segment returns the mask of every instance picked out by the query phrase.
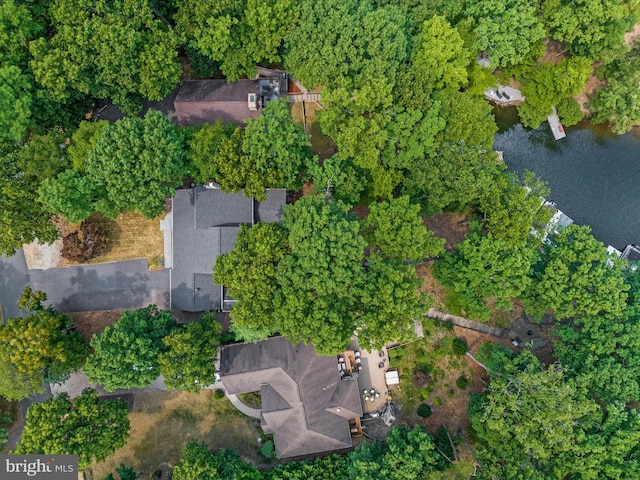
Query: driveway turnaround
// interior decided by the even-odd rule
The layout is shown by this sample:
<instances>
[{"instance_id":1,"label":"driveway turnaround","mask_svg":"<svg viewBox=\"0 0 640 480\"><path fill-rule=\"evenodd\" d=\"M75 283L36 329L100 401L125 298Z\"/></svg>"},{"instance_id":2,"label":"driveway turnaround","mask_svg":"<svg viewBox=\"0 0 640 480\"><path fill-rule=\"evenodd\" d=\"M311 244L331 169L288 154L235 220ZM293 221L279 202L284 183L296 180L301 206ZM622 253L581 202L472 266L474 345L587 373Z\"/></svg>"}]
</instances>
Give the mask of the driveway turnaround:
<instances>
[{"instance_id":1,"label":"driveway turnaround","mask_svg":"<svg viewBox=\"0 0 640 480\"><path fill-rule=\"evenodd\" d=\"M29 275L23 251L20 248L13 257L8 258L4 256L0 256L0 305L5 320L11 318L22 317L26 315L26 311L18 308L17 303L25 286L29 283Z\"/></svg>"},{"instance_id":2,"label":"driveway turnaround","mask_svg":"<svg viewBox=\"0 0 640 480\"><path fill-rule=\"evenodd\" d=\"M29 270L30 284L34 289L47 292L47 304L64 313L70 312L141 308L150 304L155 304L162 309L169 308L170 279L168 270L149 272L146 258L100 264L55 268L44 270Z\"/></svg>"}]
</instances>

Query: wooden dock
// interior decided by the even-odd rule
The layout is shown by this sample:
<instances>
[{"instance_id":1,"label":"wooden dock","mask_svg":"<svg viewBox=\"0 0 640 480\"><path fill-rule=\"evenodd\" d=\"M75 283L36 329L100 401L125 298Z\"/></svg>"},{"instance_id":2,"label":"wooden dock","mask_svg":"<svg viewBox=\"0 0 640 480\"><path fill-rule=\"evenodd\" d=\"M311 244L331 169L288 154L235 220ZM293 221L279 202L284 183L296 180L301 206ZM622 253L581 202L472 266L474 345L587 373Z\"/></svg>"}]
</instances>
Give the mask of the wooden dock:
<instances>
[{"instance_id":1,"label":"wooden dock","mask_svg":"<svg viewBox=\"0 0 640 480\"><path fill-rule=\"evenodd\" d=\"M566 134L562 125L561 125L559 117L555 105L553 108L552 114L548 116L548 122L555 140L558 140L566 137Z\"/></svg>"}]
</instances>

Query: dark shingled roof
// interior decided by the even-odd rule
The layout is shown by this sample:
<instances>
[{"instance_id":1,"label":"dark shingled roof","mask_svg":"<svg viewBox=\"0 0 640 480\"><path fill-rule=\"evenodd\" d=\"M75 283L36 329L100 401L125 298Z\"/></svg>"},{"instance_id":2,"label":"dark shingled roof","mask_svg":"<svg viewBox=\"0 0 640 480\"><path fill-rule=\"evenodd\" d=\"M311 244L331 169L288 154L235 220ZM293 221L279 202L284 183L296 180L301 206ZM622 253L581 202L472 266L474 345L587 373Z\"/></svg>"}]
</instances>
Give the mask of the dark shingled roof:
<instances>
[{"instance_id":1,"label":"dark shingled roof","mask_svg":"<svg viewBox=\"0 0 640 480\"><path fill-rule=\"evenodd\" d=\"M186 80L182 85L174 101L174 106L179 125L192 125L207 122L212 123L219 117L223 122L242 125L246 119L257 118L260 114L260 80L240 80L230 83L225 80ZM258 101L258 110L249 110L248 103L248 97L249 93L255 93Z\"/></svg>"},{"instance_id":2,"label":"dark shingled roof","mask_svg":"<svg viewBox=\"0 0 640 480\"><path fill-rule=\"evenodd\" d=\"M340 380L336 357L317 355L312 345L299 344L294 346L285 337L276 337L261 342L226 346L221 349L220 373L223 384L229 393L236 394L261 390L262 396L262 426L265 433L273 433L278 459L351 447L351 438L348 420L363 415L357 380Z\"/></svg>"},{"instance_id":3,"label":"dark shingled roof","mask_svg":"<svg viewBox=\"0 0 640 480\"><path fill-rule=\"evenodd\" d=\"M274 189L272 190L267 190L266 200L261 202L256 202L255 209L255 218L256 222L269 222L280 223L284 205L286 204L286 189Z\"/></svg>"},{"instance_id":4,"label":"dark shingled roof","mask_svg":"<svg viewBox=\"0 0 640 480\"><path fill-rule=\"evenodd\" d=\"M226 193L221 190L197 187L192 189L178 189L174 196L172 209L173 221L172 240L171 309L197 312L215 310L228 310L231 303L227 302L223 303L223 288L219 285L214 285L212 277L213 267L218 256L232 250L241 224L253 225L257 208L269 212L268 221L279 221L279 215L275 214L283 209L287 193L283 190L267 191L267 201L265 207L240 193Z\"/></svg>"}]
</instances>

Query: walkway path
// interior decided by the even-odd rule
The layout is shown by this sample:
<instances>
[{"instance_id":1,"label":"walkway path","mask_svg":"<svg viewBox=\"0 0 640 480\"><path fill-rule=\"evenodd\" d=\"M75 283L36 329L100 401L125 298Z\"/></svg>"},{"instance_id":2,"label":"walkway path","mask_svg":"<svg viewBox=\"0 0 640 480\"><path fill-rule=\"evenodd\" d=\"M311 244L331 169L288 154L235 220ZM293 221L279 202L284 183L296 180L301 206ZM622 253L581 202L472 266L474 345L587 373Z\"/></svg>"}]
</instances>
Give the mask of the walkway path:
<instances>
[{"instance_id":1,"label":"walkway path","mask_svg":"<svg viewBox=\"0 0 640 480\"><path fill-rule=\"evenodd\" d=\"M491 335L498 337L505 337L509 335L509 331L508 330L492 326L476 321L438 311L432 307L424 316L430 318L443 322L452 324L464 328Z\"/></svg>"},{"instance_id":2,"label":"walkway path","mask_svg":"<svg viewBox=\"0 0 640 480\"><path fill-rule=\"evenodd\" d=\"M227 393L227 397L234 406L237 409L241 412L250 417L258 419L261 419L261 410L259 409L252 408L243 403L237 395ZM220 389L219 385L217 388Z\"/></svg>"},{"instance_id":3,"label":"walkway path","mask_svg":"<svg viewBox=\"0 0 640 480\"><path fill-rule=\"evenodd\" d=\"M289 102L315 102L320 104L321 98L321 93L307 92L309 93L291 93L287 95Z\"/></svg>"}]
</instances>

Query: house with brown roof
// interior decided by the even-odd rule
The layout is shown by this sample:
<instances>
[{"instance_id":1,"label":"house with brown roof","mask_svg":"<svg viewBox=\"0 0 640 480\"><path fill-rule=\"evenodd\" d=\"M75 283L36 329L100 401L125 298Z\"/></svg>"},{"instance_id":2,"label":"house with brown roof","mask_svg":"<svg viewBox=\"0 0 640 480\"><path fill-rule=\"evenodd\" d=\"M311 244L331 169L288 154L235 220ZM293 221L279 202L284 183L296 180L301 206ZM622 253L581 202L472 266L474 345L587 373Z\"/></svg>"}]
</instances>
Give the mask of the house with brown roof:
<instances>
[{"instance_id":1,"label":"house with brown roof","mask_svg":"<svg viewBox=\"0 0 640 480\"><path fill-rule=\"evenodd\" d=\"M260 391L262 404L261 421L264 432L273 434L277 458L284 458L342 449L351 447L352 443L349 420L362 417L362 408L357 380L353 378L341 380L336 357L317 355L313 346L301 343L294 346L285 337L275 337L257 343L228 345L221 348L220 359L220 370L221 380L228 393L236 394Z\"/></svg>"},{"instance_id":2,"label":"house with brown roof","mask_svg":"<svg viewBox=\"0 0 640 480\"><path fill-rule=\"evenodd\" d=\"M263 107L271 100L277 100L280 96L280 87L282 80L277 77L241 80L229 83L225 80L185 80L174 101L174 107L179 125L198 125L206 122L212 123L219 119L226 123L244 125L245 120L258 118Z\"/></svg>"}]
</instances>

